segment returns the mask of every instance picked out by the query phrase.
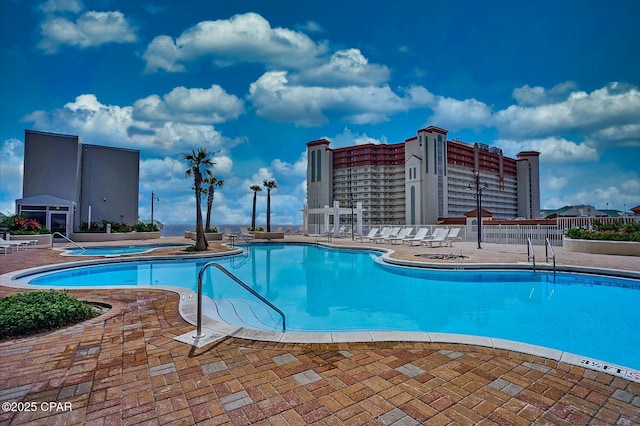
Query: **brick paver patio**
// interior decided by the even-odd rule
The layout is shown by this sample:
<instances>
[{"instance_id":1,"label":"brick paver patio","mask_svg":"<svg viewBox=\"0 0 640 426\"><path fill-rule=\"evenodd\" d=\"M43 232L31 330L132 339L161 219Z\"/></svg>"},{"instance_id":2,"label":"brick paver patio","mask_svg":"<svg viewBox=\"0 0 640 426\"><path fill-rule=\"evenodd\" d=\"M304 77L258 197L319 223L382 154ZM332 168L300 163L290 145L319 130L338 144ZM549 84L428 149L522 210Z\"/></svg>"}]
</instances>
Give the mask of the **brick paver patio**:
<instances>
[{"instance_id":1,"label":"brick paver patio","mask_svg":"<svg viewBox=\"0 0 640 426\"><path fill-rule=\"evenodd\" d=\"M640 424L640 384L591 370L520 353L468 345L401 342L386 343L286 344L249 341L230 337L197 350L172 339L195 328L178 315L179 296L169 291L123 289L117 290L70 291L80 298L109 304L112 308L101 316L81 324L35 336L0 342L0 402L5 403L0 414L0 424L90 424L101 425L124 424L275 424L279 425L334 424L406 425L417 424L579 425L584 424L621 425ZM0 257L0 272L67 260L48 250L33 250ZM14 294L17 290L0 286L0 295Z\"/></svg>"}]
</instances>

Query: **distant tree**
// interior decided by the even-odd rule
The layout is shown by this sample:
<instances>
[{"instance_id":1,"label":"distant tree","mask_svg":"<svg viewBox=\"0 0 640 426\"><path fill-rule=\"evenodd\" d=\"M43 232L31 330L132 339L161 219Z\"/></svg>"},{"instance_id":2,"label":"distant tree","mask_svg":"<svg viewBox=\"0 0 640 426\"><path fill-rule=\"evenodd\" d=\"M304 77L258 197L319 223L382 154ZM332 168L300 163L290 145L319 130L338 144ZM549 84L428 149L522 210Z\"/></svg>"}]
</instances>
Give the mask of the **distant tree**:
<instances>
[{"instance_id":1,"label":"distant tree","mask_svg":"<svg viewBox=\"0 0 640 426\"><path fill-rule=\"evenodd\" d=\"M201 199L203 192L202 187L204 176L211 176L211 169L214 164L211 158L209 151L201 147L196 151L194 150L190 153L181 155L181 159L186 160L190 167L184 172L187 177L193 177L193 189L195 193L196 201L196 238L195 251L207 251L208 245L204 233L202 221L201 206Z\"/></svg>"},{"instance_id":2,"label":"distant tree","mask_svg":"<svg viewBox=\"0 0 640 426\"><path fill-rule=\"evenodd\" d=\"M275 179L265 180L262 185L267 188L267 213L266 211L267 221L266 230L267 232L271 232L270 214L270 196L271 190L276 188L278 187L277 183Z\"/></svg>"},{"instance_id":3,"label":"distant tree","mask_svg":"<svg viewBox=\"0 0 640 426\"><path fill-rule=\"evenodd\" d=\"M253 205L252 216L251 229L255 231L256 223L256 210L257 192L261 191L263 189L258 185L251 185L250 188L254 193L253 198Z\"/></svg>"},{"instance_id":4,"label":"distant tree","mask_svg":"<svg viewBox=\"0 0 640 426\"><path fill-rule=\"evenodd\" d=\"M224 180L220 179L215 175L211 175L203 180L203 183L208 185L208 188L206 189L207 199L207 210L205 224L205 231L209 231L211 223L211 216L212 206L214 198L215 187L222 188L224 184Z\"/></svg>"}]
</instances>

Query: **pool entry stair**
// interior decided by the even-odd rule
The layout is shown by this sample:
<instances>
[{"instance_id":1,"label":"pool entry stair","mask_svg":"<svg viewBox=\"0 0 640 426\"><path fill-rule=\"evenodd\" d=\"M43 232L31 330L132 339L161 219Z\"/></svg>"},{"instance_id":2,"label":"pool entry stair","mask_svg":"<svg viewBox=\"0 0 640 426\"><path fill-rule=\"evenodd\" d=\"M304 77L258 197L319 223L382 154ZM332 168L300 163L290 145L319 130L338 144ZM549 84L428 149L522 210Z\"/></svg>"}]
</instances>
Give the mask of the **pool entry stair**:
<instances>
[{"instance_id":1,"label":"pool entry stair","mask_svg":"<svg viewBox=\"0 0 640 426\"><path fill-rule=\"evenodd\" d=\"M285 315L281 310L234 275L217 262L207 262L200 270L198 274L197 301L197 328L196 333L193 337L197 339L204 337L202 330L202 309L203 305L202 298L202 280L204 272L210 267L215 267L236 283L242 287L266 305L278 313L282 318L282 332L286 331L286 320ZM240 305L238 304L231 303L231 310L238 312ZM248 304L244 307L251 310L254 314L256 311ZM220 310L221 305L218 305L218 312L225 310L225 309ZM246 317L246 315L241 315L240 313L239 317Z\"/></svg>"}]
</instances>

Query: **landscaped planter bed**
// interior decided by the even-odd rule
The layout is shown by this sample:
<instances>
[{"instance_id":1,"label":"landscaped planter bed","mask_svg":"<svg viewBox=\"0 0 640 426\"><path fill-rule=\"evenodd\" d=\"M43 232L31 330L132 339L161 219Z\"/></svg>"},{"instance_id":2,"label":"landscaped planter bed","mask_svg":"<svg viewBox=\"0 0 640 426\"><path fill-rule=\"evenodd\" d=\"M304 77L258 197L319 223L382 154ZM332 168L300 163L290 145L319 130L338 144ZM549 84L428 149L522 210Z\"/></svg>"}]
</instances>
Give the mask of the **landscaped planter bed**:
<instances>
[{"instance_id":1,"label":"landscaped planter bed","mask_svg":"<svg viewBox=\"0 0 640 426\"><path fill-rule=\"evenodd\" d=\"M71 233L70 239L76 242L105 242L114 241L137 240L160 239L160 231L155 231L153 232L136 232L114 233Z\"/></svg>"},{"instance_id":2,"label":"landscaped planter bed","mask_svg":"<svg viewBox=\"0 0 640 426\"><path fill-rule=\"evenodd\" d=\"M640 256L640 242L624 241L594 240L576 239L566 238L563 239L563 248L568 251L598 254L636 256Z\"/></svg>"},{"instance_id":3,"label":"landscaped planter bed","mask_svg":"<svg viewBox=\"0 0 640 426\"><path fill-rule=\"evenodd\" d=\"M209 233L204 233L206 240L209 241L222 240L223 234L221 233L213 233L207 232ZM185 234L185 238L187 239L196 240L196 232L194 231L186 231Z\"/></svg>"},{"instance_id":4,"label":"landscaped planter bed","mask_svg":"<svg viewBox=\"0 0 640 426\"><path fill-rule=\"evenodd\" d=\"M258 231L254 231L250 233L257 239L284 239L284 232L270 232Z\"/></svg>"}]
</instances>

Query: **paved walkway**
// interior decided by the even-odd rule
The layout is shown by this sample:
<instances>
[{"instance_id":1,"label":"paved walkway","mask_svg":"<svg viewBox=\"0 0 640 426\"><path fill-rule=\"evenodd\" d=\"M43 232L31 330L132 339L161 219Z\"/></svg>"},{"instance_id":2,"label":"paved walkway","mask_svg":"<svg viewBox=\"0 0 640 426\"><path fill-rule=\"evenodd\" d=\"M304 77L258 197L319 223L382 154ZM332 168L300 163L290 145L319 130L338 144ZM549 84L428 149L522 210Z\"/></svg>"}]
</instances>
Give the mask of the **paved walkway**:
<instances>
[{"instance_id":1,"label":"paved walkway","mask_svg":"<svg viewBox=\"0 0 640 426\"><path fill-rule=\"evenodd\" d=\"M178 315L179 296L169 291L133 290L71 291L80 298L110 304L111 310L96 319L63 329L26 338L0 342L0 402L5 403L0 414L0 424L293 424L369 424L373 425L448 424L568 424L640 424L640 384L599 372L521 353L467 345L404 342L325 344L284 344L249 341L231 337L197 350L172 339L195 328ZM0 257L0 273L43 264L70 261L49 250L38 249ZM615 259L599 256L599 264L620 269L638 270L634 259ZM498 256L503 264L508 248L501 246L492 251L488 245L480 252L473 256ZM436 252L416 248L419 252L398 253L397 257ZM0 296L17 292L13 289L0 286ZM473 251L458 243L454 249Z\"/></svg>"}]
</instances>

